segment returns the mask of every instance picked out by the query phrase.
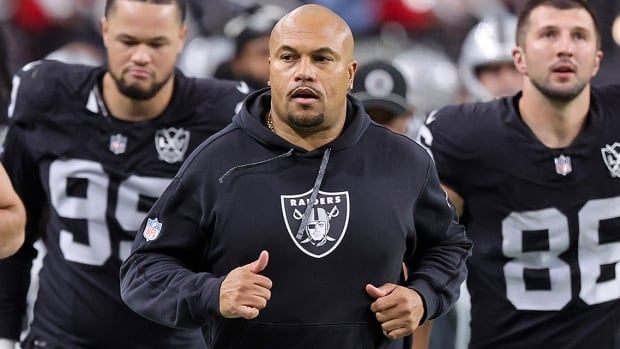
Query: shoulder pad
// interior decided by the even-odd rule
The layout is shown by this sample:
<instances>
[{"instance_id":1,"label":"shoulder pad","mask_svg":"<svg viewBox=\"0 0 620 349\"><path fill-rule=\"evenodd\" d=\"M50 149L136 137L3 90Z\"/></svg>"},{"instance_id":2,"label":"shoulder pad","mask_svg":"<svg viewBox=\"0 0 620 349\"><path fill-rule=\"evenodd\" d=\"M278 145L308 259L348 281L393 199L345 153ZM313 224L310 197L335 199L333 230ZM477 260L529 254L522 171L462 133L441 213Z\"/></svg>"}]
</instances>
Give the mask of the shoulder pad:
<instances>
[{"instance_id":1,"label":"shoulder pad","mask_svg":"<svg viewBox=\"0 0 620 349\"><path fill-rule=\"evenodd\" d=\"M254 91L244 82L239 81L212 79L193 79L196 87L191 94L193 99L207 108L211 110L215 110L220 112L224 111L228 114L230 114L230 118L240 110L242 103L249 93Z\"/></svg>"},{"instance_id":2,"label":"shoulder pad","mask_svg":"<svg viewBox=\"0 0 620 349\"><path fill-rule=\"evenodd\" d=\"M42 111L47 110L53 107L55 100L55 92L58 84L54 76L57 63L49 61L36 61L27 64L17 72L13 77L10 103L8 109L8 118L23 117L29 114L28 111L37 110Z\"/></svg>"}]
</instances>

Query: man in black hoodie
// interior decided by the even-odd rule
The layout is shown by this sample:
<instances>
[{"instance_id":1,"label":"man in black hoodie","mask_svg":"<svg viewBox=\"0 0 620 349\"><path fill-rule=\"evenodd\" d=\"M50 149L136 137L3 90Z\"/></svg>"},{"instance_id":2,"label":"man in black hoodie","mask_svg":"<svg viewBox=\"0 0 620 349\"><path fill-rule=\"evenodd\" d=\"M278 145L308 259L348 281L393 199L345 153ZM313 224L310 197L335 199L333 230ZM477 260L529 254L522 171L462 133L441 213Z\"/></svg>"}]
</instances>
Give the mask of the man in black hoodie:
<instances>
[{"instance_id":1,"label":"man in black hoodie","mask_svg":"<svg viewBox=\"0 0 620 349\"><path fill-rule=\"evenodd\" d=\"M370 121L361 104L346 93L352 86L357 64L353 59L354 46L351 31L343 19L319 5L304 5L289 13L276 24L270 39L270 88L251 94L231 125L202 144L185 163L175 179L152 208L135 241L131 255L121 268L121 290L124 301L135 311L159 323L178 328L202 328L209 348L403 348L402 338L411 334L422 321L445 314L458 296L459 287L466 275L465 262L472 246L440 186L432 160L424 149L405 137L399 136ZM402 261L410 267L406 284L402 279Z\"/></svg>"}]
</instances>

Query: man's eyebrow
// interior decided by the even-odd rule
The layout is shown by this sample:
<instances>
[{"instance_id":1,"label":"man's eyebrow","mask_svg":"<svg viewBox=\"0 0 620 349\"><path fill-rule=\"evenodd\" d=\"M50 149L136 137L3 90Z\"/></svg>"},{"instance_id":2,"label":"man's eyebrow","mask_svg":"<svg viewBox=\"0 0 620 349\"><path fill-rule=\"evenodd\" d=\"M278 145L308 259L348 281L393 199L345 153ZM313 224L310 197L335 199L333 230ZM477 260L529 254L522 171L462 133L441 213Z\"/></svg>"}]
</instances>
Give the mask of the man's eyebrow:
<instances>
[{"instance_id":1,"label":"man's eyebrow","mask_svg":"<svg viewBox=\"0 0 620 349\"><path fill-rule=\"evenodd\" d=\"M321 47L312 51L313 54L328 54L336 56L339 56L338 52L337 52L331 48L327 47ZM282 45L278 50L278 52L283 51L297 52L298 51L294 48L290 46L286 45Z\"/></svg>"},{"instance_id":2,"label":"man's eyebrow","mask_svg":"<svg viewBox=\"0 0 620 349\"><path fill-rule=\"evenodd\" d=\"M561 30L562 28L560 25L556 24L547 24L543 26L542 26L538 29L539 31L550 30ZM577 25L567 28L571 31L576 31L591 32L591 30L584 26Z\"/></svg>"},{"instance_id":3,"label":"man's eyebrow","mask_svg":"<svg viewBox=\"0 0 620 349\"><path fill-rule=\"evenodd\" d=\"M143 40L141 40L141 39L125 33L121 33L116 36L117 39L124 40L137 41L156 42L160 42L162 43L167 42L170 40L168 38L164 36L160 36L152 38L147 38Z\"/></svg>"},{"instance_id":4,"label":"man's eyebrow","mask_svg":"<svg viewBox=\"0 0 620 349\"><path fill-rule=\"evenodd\" d=\"M278 50L278 52L283 51L297 52L297 50L290 46L286 45L282 45Z\"/></svg>"},{"instance_id":5,"label":"man's eyebrow","mask_svg":"<svg viewBox=\"0 0 620 349\"><path fill-rule=\"evenodd\" d=\"M586 27L577 25L577 26L570 27L571 31L576 31L588 33L592 33L592 30Z\"/></svg>"},{"instance_id":6,"label":"man's eyebrow","mask_svg":"<svg viewBox=\"0 0 620 349\"><path fill-rule=\"evenodd\" d=\"M338 52L328 47L322 47L318 49L313 51L314 53L327 54L333 55L335 56L339 56Z\"/></svg>"}]
</instances>

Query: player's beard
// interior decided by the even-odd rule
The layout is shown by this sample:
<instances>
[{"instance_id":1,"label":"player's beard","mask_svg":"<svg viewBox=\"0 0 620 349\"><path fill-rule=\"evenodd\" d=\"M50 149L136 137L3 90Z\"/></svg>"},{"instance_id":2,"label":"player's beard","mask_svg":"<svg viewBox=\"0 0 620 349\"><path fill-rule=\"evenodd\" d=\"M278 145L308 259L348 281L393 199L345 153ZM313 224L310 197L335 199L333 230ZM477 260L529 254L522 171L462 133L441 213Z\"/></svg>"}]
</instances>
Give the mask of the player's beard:
<instances>
[{"instance_id":1,"label":"player's beard","mask_svg":"<svg viewBox=\"0 0 620 349\"><path fill-rule=\"evenodd\" d=\"M583 91L587 84L586 82L579 80L575 83L575 85L568 89L561 89L553 87L549 81L539 81L532 79L531 81L534 86L545 96L549 99L553 101L565 103L569 102L573 100Z\"/></svg>"},{"instance_id":2,"label":"player's beard","mask_svg":"<svg viewBox=\"0 0 620 349\"><path fill-rule=\"evenodd\" d=\"M154 97L172 77L172 72L167 75L164 79L158 82L153 79L153 83L146 89L141 87L137 84L130 84L123 78L125 71L120 78L110 71L110 75L113 79L119 91L125 96L131 99L136 100L143 101L148 100Z\"/></svg>"},{"instance_id":3,"label":"player's beard","mask_svg":"<svg viewBox=\"0 0 620 349\"><path fill-rule=\"evenodd\" d=\"M289 112L287 115L287 119L290 124L294 127L301 129L305 129L312 128L318 126L322 124L324 120L324 113L318 113L314 115L310 116L298 116L293 114Z\"/></svg>"}]
</instances>

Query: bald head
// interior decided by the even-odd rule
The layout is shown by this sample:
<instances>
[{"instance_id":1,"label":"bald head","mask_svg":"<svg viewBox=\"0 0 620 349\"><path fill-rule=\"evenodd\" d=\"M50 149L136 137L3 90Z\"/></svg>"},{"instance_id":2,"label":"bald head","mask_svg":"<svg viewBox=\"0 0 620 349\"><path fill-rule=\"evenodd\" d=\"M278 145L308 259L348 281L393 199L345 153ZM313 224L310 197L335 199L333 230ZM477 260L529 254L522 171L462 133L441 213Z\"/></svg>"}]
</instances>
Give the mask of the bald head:
<instances>
[{"instance_id":1,"label":"bald head","mask_svg":"<svg viewBox=\"0 0 620 349\"><path fill-rule=\"evenodd\" d=\"M283 36L294 35L310 35L325 38L327 43L330 43L338 48L342 57L348 60L352 60L354 52L354 39L350 28L346 22L339 16L327 8L316 4L308 4L297 8L287 14L277 22L272 31L270 39L270 51L273 52L278 49Z\"/></svg>"},{"instance_id":2,"label":"bald head","mask_svg":"<svg viewBox=\"0 0 620 349\"><path fill-rule=\"evenodd\" d=\"M272 31L269 48L270 56L269 60L271 93L271 113L275 127L287 125L285 129L290 130L288 140L298 145L295 140L304 139L301 143L308 142L306 149L314 149L339 135L346 118L348 90L352 87L357 64L353 58L354 48L353 36L349 27L344 20L328 9L318 5L304 5L287 14L277 23Z\"/></svg>"}]
</instances>

